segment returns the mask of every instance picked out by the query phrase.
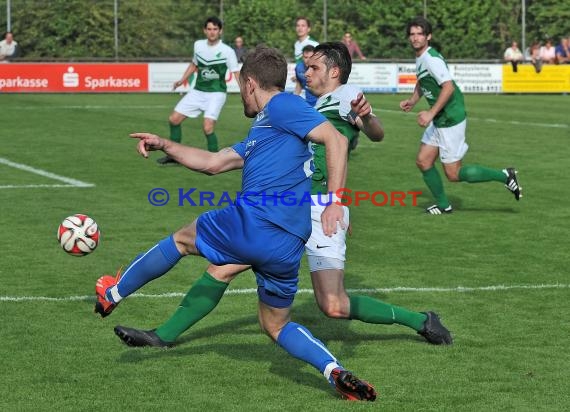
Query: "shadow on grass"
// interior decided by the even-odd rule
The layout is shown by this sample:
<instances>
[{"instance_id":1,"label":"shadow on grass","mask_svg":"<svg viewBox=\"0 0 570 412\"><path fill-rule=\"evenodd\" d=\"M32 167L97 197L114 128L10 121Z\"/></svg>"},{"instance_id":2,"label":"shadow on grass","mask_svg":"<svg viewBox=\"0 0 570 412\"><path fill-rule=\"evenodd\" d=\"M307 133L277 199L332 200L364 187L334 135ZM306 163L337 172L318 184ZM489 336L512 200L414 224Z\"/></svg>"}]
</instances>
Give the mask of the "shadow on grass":
<instances>
[{"instance_id":1,"label":"shadow on grass","mask_svg":"<svg viewBox=\"0 0 570 412\"><path fill-rule=\"evenodd\" d=\"M247 315L202 328L195 326L178 339L175 347L166 350L150 348L129 348L120 354L118 362L127 364L178 357L194 357L212 353L240 362L270 364L269 372L296 383L330 393L335 392L319 374L306 368L306 362L294 360L267 337L266 343L245 343L237 342L231 337L249 335L262 335L256 315ZM366 341L375 341L379 343L389 341L416 341L420 344L425 344L424 339L416 335L414 331L398 334L381 334L389 329L384 325L368 325L375 333L362 333L349 330L352 321L326 318L319 310L314 301L308 299L293 305L292 320L305 326L319 339L327 345L337 342L342 344L340 348L334 351L340 362L350 366L350 358L358 352L359 345ZM206 341L212 341L212 337L226 335L232 339L234 343L202 343ZM358 370L353 371L358 375Z\"/></svg>"}]
</instances>

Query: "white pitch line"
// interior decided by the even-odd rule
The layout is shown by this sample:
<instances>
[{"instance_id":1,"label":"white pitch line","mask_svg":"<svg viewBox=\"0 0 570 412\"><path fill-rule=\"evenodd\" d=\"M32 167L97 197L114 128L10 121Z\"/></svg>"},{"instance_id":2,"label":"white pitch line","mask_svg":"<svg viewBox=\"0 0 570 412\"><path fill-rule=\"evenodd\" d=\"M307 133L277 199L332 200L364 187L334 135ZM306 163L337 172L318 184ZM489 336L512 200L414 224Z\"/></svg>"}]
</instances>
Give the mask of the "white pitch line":
<instances>
[{"instance_id":1,"label":"white pitch line","mask_svg":"<svg viewBox=\"0 0 570 412\"><path fill-rule=\"evenodd\" d=\"M528 122L514 121L516 120L509 121L499 120L491 118L486 118L468 117L468 120L474 120L487 122L492 123L503 123L515 125L520 126L529 126L557 128L570 128L570 124L554 123L544 123Z\"/></svg>"},{"instance_id":2,"label":"white pitch line","mask_svg":"<svg viewBox=\"0 0 570 412\"><path fill-rule=\"evenodd\" d=\"M537 285L495 285L476 287L465 287L461 286L453 287L427 287L423 288L407 287L381 288L366 288L348 289L347 292L352 293L386 293L409 292L423 293L436 292L456 292L460 293L494 291L519 290L567 289L570 288L570 284L539 284ZM43 296L0 296L0 302L27 302L31 301L56 302L91 301L96 299L93 295L85 295L83 296L51 297ZM135 293L128 298L148 298L152 299L161 298L177 298L184 297L186 293L172 292L171 293L153 294ZM257 289L253 288L247 288L243 289L231 289L226 291L224 295L252 295L257 293ZM313 289L299 289L297 294L313 294Z\"/></svg>"},{"instance_id":3,"label":"white pitch line","mask_svg":"<svg viewBox=\"0 0 570 412\"><path fill-rule=\"evenodd\" d=\"M32 173L55 180L61 181L67 184L74 187L94 187L95 184L84 182L76 179L70 178L52 173L44 170L32 167L24 164L13 162L5 158L0 157L0 163L14 168ZM11 188L9 187L3 187L6 188Z\"/></svg>"},{"instance_id":4,"label":"white pitch line","mask_svg":"<svg viewBox=\"0 0 570 412\"><path fill-rule=\"evenodd\" d=\"M491 123L500 123L521 126L529 126L549 128L564 128L562 129L570 128L570 124L558 123L545 123L529 122L501 120L492 118L481 118L468 116L467 119L469 122L470 120L481 121ZM406 113L400 110L380 109L377 111L383 112L403 114L412 115L416 113Z\"/></svg>"},{"instance_id":5,"label":"white pitch line","mask_svg":"<svg viewBox=\"0 0 570 412\"><path fill-rule=\"evenodd\" d=\"M486 118L468 117L469 120L479 121L493 123L500 123L521 126L525 126L549 128L560 128L565 129L570 128L570 124L560 123L549 123L525 122L514 120L510 121L491 118ZM45 106L40 108L46 110L62 110L110 110L115 109L115 106L101 105L57 105L55 106ZM167 109L171 108L171 106L159 105L127 105L121 106L121 110L144 110ZM406 114L410 115L410 113L406 113L400 110L380 109L376 109L377 111L382 112L402 114ZM240 105L227 104L223 107L230 108L241 108ZM29 108L27 107L10 107L10 109L24 110ZM30 109L35 110L41 109L37 107L31 107Z\"/></svg>"},{"instance_id":6,"label":"white pitch line","mask_svg":"<svg viewBox=\"0 0 570 412\"><path fill-rule=\"evenodd\" d=\"M53 188L74 187L78 187L78 186L67 184L31 184L27 185L0 185L0 189L15 189L26 188L24 189L33 188ZM92 186L80 186L83 187L94 187Z\"/></svg>"},{"instance_id":7,"label":"white pitch line","mask_svg":"<svg viewBox=\"0 0 570 412\"><path fill-rule=\"evenodd\" d=\"M47 105L42 107L28 106L24 106L10 107L10 109L15 109L19 111L26 110L35 110L33 111L42 110L109 110L113 110L117 109L117 106L107 105ZM167 109L171 109L173 106L161 105L122 105L119 107L123 110L144 110Z\"/></svg>"}]
</instances>

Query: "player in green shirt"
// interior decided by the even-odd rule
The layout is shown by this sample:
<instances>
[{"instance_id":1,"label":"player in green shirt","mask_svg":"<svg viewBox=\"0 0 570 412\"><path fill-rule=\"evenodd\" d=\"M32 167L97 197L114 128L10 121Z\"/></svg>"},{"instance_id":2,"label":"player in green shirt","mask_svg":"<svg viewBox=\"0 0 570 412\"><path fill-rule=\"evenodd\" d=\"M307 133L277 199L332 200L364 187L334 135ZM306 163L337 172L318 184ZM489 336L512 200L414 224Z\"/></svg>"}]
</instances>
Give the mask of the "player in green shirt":
<instances>
[{"instance_id":1,"label":"player in green shirt","mask_svg":"<svg viewBox=\"0 0 570 412\"><path fill-rule=\"evenodd\" d=\"M311 37L310 36L311 27L311 23L308 18L303 16L296 17L295 26L297 38L296 42L294 44L294 56L296 64L303 60L303 48L308 45L311 45L315 47L320 43Z\"/></svg>"},{"instance_id":2,"label":"player in green shirt","mask_svg":"<svg viewBox=\"0 0 570 412\"><path fill-rule=\"evenodd\" d=\"M466 117L463 95L452 78L446 63L441 54L429 45L432 35L432 26L424 17L417 17L407 24L407 35L416 55L416 70L417 82L411 98L400 102L400 108L406 112L411 111L423 94L430 105L430 110L418 112L417 123L426 129L422 137L416 163L423 175L424 181L434 196L437 203L427 208L425 212L436 215L452 212L452 207L445 193L441 177L434 165L438 155L449 181L475 183L493 181L504 183L506 188L513 193L517 202L522 195L521 188L518 183L515 169L511 167L499 170L476 165L462 165L462 160L468 149L465 139Z\"/></svg>"},{"instance_id":3,"label":"player in green shirt","mask_svg":"<svg viewBox=\"0 0 570 412\"><path fill-rule=\"evenodd\" d=\"M180 87L192 75L196 75L196 85L178 103L169 117L170 139L180 143L182 134L181 124L188 117L194 118L203 113L204 117L203 124L203 131L207 141L207 147L209 151L214 152L218 151L218 141L215 132L215 125L227 96L226 73L231 71L239 82L239 67L235 52L232 48L221 41L222 27L222 21L216 17L208 17L204 24L204 32L206 39L197 40L194 44L194 58L180 79L174 83L173 89ZM156 161L161 164L177 163L173 158L165 156Z\"/></svg>"}]
</instances>

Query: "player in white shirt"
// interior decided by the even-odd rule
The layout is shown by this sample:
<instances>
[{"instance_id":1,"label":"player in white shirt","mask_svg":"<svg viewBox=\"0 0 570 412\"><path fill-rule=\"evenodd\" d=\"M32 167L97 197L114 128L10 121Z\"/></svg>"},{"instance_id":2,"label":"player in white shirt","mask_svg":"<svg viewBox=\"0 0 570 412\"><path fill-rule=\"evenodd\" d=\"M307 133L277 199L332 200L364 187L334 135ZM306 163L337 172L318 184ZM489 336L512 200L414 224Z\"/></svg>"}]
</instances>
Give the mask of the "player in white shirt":
<instances>
[{"instance_id":1,"label":"player in white shirt","mask_svg":"<svg viewBox=\"0 0 570 412\"><path fill-rule=\"evenodd\" d=\"M195 41L194 46L194 54L193 59L180 80L174 82L173 89L175 89L183 84L191 74L196 73L197 77L195 87L182 98L169 116L170 134L170 139L176 142L181 142L181 123L188 117L194 118L204 113L203 131L207 141L207 147L210 152L218 152L218 141L215 132L215 125L227 96L226 74L229 69L239 82L239 67L235 52L232 48L221 41L222 27L222 21L216 17L209 17L204 24L204 31L206 39ZM156 160L160 164L178 163L168 156Z\"/></svg>"},{"instance_id":2,"label":"player in white shirt","mask_svg":"<svg viewBox=\"0 0 570 412\"><path fill-rule=\"evenodd\" d=\"M314 39L310 37L311 25L310 20L305 17L297 17L296 22L296 28L297 40L294 45L294 51L295 63L302 61L303 57L303 53L302 51L305 46L310 45L315 47L320 43Z\"/></svg>"}]
</instances>

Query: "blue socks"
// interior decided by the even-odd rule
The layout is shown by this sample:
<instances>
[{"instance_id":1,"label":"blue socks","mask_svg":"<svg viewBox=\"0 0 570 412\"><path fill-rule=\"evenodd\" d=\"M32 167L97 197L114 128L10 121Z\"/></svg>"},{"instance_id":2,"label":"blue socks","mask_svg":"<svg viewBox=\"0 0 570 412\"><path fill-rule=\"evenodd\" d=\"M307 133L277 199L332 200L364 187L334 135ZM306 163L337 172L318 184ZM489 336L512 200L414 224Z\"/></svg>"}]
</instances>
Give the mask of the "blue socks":
<instances>
[{"instance_id":1,"label":"blue socks","mask_svg":"<svg viewBox=\"0 0 570 412\"><path fill-rule=\"evenodd\" d=\"M334 368L341 367L335 357L329 351L321 341L316 338L303 326L293 322L288 322L281 331L278 337L277 342L281 347L294 357L310 364L320 371L326 378L330 380L330 373Z\"/></svg>"},{"instance_id":2,"label":"blue socks","mask_svg":"<svg viewBox=\"0 0 570 412\"><path fill-rule=\"evenodd\" d=\"M176 246L172 235L162 240L145 253L137 256L130 264L123 273L118 284L107 290L106 295L106 299L116 304L123 298L133 293L144 285L152 280L161 276L170 270L182 257Z\"/></svg>"}]
</instances>

